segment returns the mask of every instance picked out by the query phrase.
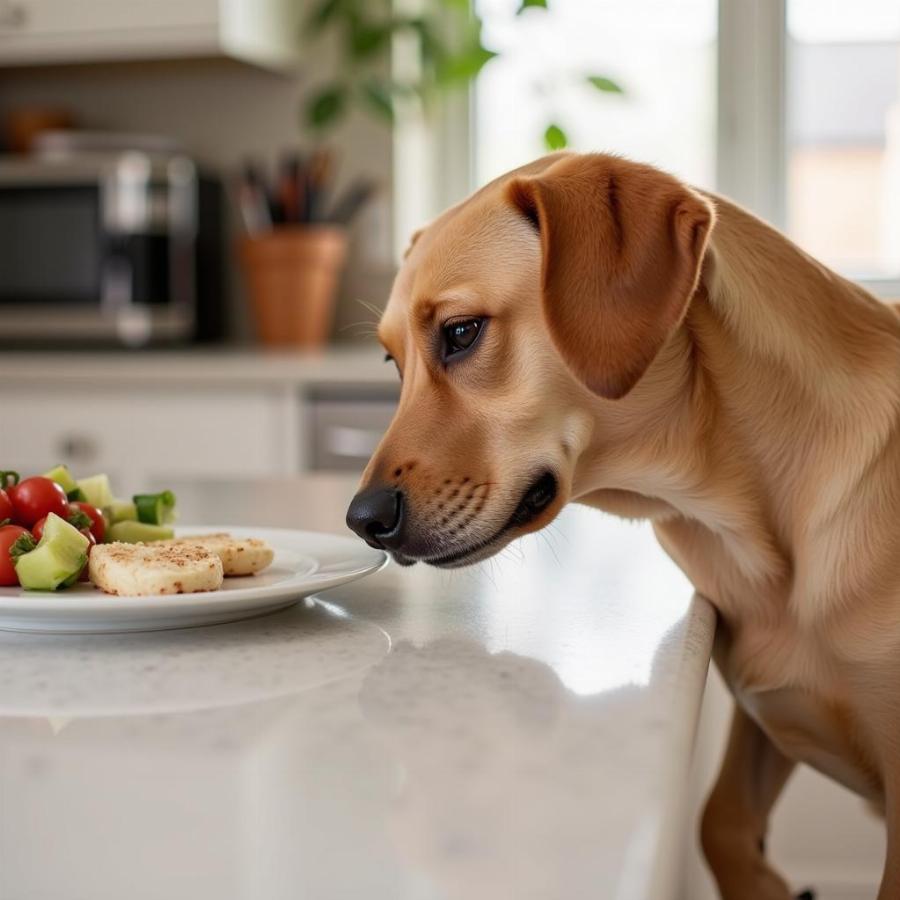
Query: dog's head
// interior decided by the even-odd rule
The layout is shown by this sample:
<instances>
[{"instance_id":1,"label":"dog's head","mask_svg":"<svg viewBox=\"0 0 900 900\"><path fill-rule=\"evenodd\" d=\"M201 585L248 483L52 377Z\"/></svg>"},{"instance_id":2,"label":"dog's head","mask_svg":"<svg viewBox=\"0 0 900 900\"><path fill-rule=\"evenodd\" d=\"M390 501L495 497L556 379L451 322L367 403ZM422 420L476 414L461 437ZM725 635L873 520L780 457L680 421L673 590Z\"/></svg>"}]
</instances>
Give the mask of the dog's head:
<instances>
[{"instance_id":1,"label":"dog's head","mask_svg":"<svg viewBox=\"0 0 900 900\"><path fill-rule=\"evenodd\" d=\"M695 287L714 215L708 202L675 179L649 167L608 156L556 154L504 176L449 211L415 236L395 283L378 334L399 371L403 385L397 414L366 470L347 517L348 525L372 545L387 548L400 563L423 561L443 566L459 566L491 556L516 536L547 525L571 496L579 458L591 440L602 404L611 408L625 403L683 317Z\"/></svg>"}]
</instances>

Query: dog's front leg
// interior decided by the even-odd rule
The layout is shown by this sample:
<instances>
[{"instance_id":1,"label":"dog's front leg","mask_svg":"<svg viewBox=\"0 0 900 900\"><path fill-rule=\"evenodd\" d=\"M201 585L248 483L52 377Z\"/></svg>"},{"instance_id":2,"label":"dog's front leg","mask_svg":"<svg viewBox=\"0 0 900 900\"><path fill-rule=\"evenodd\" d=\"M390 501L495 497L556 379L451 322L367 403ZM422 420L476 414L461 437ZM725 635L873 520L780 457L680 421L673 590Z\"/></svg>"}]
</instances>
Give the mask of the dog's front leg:
<instances>
[{"instance_id":1,"label":"dog's front leg","mask_svg":"<svg viewBox=\"0 0 900 900\"><path fill-rule=\"evenodd\" d=\"M886 811L887 841L886 857L883 877L877 900L896 900L900 895L900 779L896 779L887 783Z\"/></svg>"},{"instance_id":2,"label":"dog's front leg","mask_svg":"<svg viewBox=\"0 0 900 900\"><path fill-rule=\"evenodd\" d=\"M736 705L725 756L719 777L707 803L702 820L701 835L703 850L717 883L723 900L791 900L792 895L786 882L767 862L765 856L765 839L770 812L794 767L794 763L781 754L757 725L740 707Z\"/></svg>"}]
</instances>

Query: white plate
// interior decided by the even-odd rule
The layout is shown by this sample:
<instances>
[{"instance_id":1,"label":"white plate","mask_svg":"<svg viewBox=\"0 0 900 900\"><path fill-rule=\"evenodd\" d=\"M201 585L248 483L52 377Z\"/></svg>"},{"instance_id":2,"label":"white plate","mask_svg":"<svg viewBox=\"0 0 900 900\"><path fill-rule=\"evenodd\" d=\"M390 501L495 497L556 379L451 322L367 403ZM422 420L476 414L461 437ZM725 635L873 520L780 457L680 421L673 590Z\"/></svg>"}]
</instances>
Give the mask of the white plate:
<instances>
[{"instance_id":1,"label":"white plate","mask_svg":"<svg viewBox=\"0 0 900 900\"><path fill-rule=\"evenodd\" d=\"M81 584L56 592L36 592L13 588L0 588L0 630L87 633L161 630L224 623L262 614L288 606L311 594L355 580L380 569L387 561L386 555L356 539L313 532L265 528L249 528L215 525L176 528L177 536L225 531L237 537L258 537L268 542L274 550L274 560L269 568L255 576L226 578L222 588L213 592L173 595L113 596L102 593L89 584Z\"/></svg>"}]
</instances>

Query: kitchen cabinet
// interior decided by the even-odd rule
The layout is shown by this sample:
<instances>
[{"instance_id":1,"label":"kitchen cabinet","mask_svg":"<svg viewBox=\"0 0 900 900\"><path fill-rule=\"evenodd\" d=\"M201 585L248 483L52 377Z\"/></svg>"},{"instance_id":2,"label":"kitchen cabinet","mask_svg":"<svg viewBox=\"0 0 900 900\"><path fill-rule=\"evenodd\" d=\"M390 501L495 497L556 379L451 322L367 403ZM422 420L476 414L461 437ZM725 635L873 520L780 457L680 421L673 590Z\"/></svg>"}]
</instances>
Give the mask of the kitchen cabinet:
<instances>
[{"instance_id":1,"label":"kitchen cabinet","mask_svg":"<svg viewBox=\"0 0 900 900\"><path fill-rule=\"evenodd\" d=\"M384 366L382 354L369 348L318 354L266 354L217 352L74 354L7 354L0 358L0 405L4 415L0 435L0 467L34 474L64 462L80 475L107 472L122 495L170 479L232 479L297 475L309 471L361 471L392 417L399 391L393 368Z\"/></svg>"},{"instance_id":2,"label":"kitchen cabinet","mask_svg":"<svg viewBox=\"0 0 900 900\"><path fill-rule=\"evenodd\" d=\"M80 474L107 472L124 494L136 490L143 484L167 477L232 477L286 474L296 468L296 442L292 438L292 398L273 388L222 391L207 387L175 390L150 387L127 388L61 385L50 393L41 388L17 390L13 395L0 394L0 407L4 412L5 426L0 434L0 456L6 468L33 473L63 462Z\"/></svg>"},{"instance_id":3,"label":"kitchen cabinet","mask_svg":"<svg viewBox=\"0 0 900 900\"><path fill-rule=\"evenodd\" d=\"M0 0L0 65L28 65L119 60L225 56L279 69L297 60L299 20L304 5L293 0L77 0Z\"/></svg>"}]
</instances>

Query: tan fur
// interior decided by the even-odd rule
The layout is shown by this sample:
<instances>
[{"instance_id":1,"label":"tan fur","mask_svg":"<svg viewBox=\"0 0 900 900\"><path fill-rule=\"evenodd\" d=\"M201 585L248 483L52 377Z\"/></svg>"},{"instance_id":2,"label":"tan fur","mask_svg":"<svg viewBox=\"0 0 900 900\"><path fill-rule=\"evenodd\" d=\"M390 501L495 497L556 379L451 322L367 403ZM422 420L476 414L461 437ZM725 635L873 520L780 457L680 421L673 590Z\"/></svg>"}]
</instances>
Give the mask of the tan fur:
<instances>
[{"instance_id":1,"label":"tan fur","mask_svg":"<svg viewBox=\"0 0 900 900\"><path fill-rule=\"evenodd\" d=\"M728 755L704 820L704 845L725 900L787 900L791 895L759 849L770 809L795 760L815 766L886 809L889 848L880 900L900 897L900 364L900 319L894 311L806 255L777 232L725 199L692 190L660 172L615 157L556 154L496 181L431 224L411 247L383 317L380 336L404 375L398 415L364 475L364 483L388 480L406 493L413 559L474 546L502 528L539 465L555 471L561 488L555 502L525 530L541 528L571 499L621 515L652 518L660 542L720 613L716 660L739 703ZM490 317L477 350L458 365L443 366L434 354L439 324L461 315ZM489 556L523 531L515 527L464 561ZM478 499L466 499L463 481L480 486ZM465 511L448 516L462 497Z\"/></svg>"}]
</instances>

